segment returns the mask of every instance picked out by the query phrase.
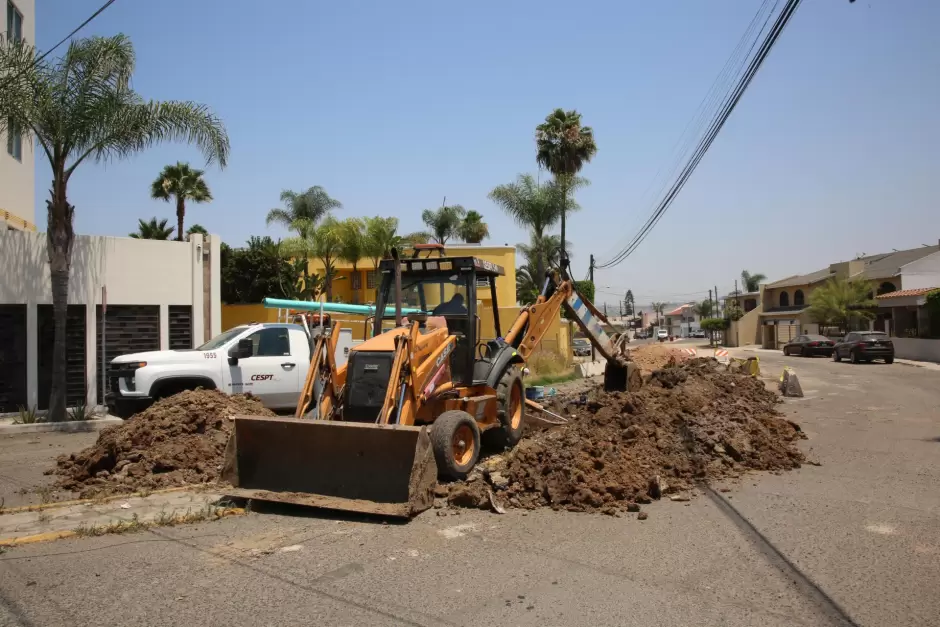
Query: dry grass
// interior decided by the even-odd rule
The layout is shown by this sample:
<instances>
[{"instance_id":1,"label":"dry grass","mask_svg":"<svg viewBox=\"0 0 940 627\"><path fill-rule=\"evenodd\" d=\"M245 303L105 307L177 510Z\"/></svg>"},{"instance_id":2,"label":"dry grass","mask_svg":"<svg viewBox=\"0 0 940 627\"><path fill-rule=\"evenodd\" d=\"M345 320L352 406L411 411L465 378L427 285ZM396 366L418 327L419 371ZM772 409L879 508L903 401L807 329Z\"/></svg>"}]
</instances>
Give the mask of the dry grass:
<instances>
[{"instance_id":1,"label":"dry grass","mask_svg":"<svg viewBox=\"0 0 940 627\"><path fill-rule=\"evenodd\" d=\"M526 364L529 369L531 374L535 377L541 377L556 376L566 372L568 369L562 357L553 351L545 350L537 350L531 354Z\"/></svg>"},{"instance_id":2,"label":"dry grass","mask_svg":"<svg viewBox=\"0 0 940 627\"><path fill-rule=\"evenodd\" d=\"M154 527L168 527L199 522L218 520L227 516L243 514L244 510L226 505L218 505L208 504L204 507L195 511L188 509L182 513L175 510L171 512L161 511L157 517L149 521L141 521L135 513L129 521L115 521L106 525L81 525L74 530L75 535L82 537L93 537L112 534L123 534L141 531Z\"/></svg>"}]
</instances>

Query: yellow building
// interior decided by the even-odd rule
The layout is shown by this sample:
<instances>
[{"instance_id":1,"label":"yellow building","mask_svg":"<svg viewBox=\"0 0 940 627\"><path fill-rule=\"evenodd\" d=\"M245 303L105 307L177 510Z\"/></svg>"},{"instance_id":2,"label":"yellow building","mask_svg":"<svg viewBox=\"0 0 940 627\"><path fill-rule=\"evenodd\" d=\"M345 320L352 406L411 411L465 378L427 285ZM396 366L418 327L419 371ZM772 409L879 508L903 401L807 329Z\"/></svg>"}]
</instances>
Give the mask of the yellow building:
<instances>
[{"instance_id":1,"label":"yellow building","mask_svg":"<svg viewBox=\"0 0 940 627\"><path fill-rule=\"evenodd\" d=\"M333 282L333 302L360 304L375 303L376 291L381 279L376 273L371 260L364 259L358 263L355 272L351 263L338 260L334 263L337 275ZM501 306L512 306L516 304L515 274L515 247L509 246L454 245L445 247L444 256L474 256L501 266L505 269L506 275L497 279L497 298ZM322 275L325 268L319 259L311 259L309 265L310 272ZM490 300L490 292L482 290L478 294L478 298L486 303Z\"/></svg>"},{"instance_id":2,"label":"yellow building","mask_svg":"<svg viewBox=\"0 0 940 627\"><path fill-rule=\"evenodd\" d=\"M520 308L517 303L516 292L516 271L515 248L510 246L455 245L446 247L443 257L474 256L501 266L506 274L496 279L496 288L501 332L505 335L518 316ZM334 279L332 291L333 302L360 304L375 304L376 291L381 282L381 276L376 273L371 260L365 259L358 263L355 271L350 263L338 260L334 264L337 275ZM277 309L265 309L261 304L222 305L223 329L251 322L273 322L277 320ZM572 360L568 325L559 319L558 323L551 326L543 340L541 348L558 353L567 364ZM496 337L490 289L479 289L477 294L480 323L480 340L487 341ZM372 332L362 317L350 315L333 315L333 322L344 328L351 328L355 340L364 339ZM311 259L309 265L309 272L321 275L325 272L321 260ZM452 294L453 287L445 286L443 298L448 299ZM427 305L432 306L437 304L431 297ZM326 302L325 292L320 298ZM411 256L410 251L406 251L406 256Z\"/></svg>"}]
</instances>

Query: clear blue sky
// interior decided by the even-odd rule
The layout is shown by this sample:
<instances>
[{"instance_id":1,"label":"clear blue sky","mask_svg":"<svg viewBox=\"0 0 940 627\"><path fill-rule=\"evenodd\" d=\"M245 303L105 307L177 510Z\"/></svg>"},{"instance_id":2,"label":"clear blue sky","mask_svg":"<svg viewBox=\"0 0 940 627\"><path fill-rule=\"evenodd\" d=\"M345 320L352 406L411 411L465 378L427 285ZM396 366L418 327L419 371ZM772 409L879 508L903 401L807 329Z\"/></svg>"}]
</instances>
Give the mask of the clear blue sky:
<instances>
[{"instance_id":1,"label":"clear blue sky","mask_svg":"<svg viewBox=\"0 0 940 627\"><path fill-rule=\"evenodd\" d=\"M603 262L630 238L652 210L655 200L648 190L753 15L760 0L559 2L555 0L444 2L437 0L363 1L119 0L81 34L128 34L139 57L133 86L146 98L195 100L210 105L226 122L233 148L229 168L206 173L216 201L187 208L187 224L198 222L236 246L253 234L286 235L263 221L282 189L322 185L346 206L338 215L396 215L404 232L420 228L420 211L447 200L482 212L498 245L527 239L486 197L489 190L523 172L535 172L533 129L553 107L577 108L594 131L600 151L583 173L593 184L577 196L584 210L568 221L576 271L583 275L591 251ZM743 268L777 279L864 254L938 243L940 214L930 176L940 170L940 46L935 45L940 3L935 0L806 0L727 125L675 203L640 249L618 268L597 272L598 289L619 294L632 287L639 302L702 297L713 284L726 293ZM148 199L149 184L164 164L183 159L201 165L199 152L183 145L163 145L122 163L82 165L69 184L79 234L125 235L136 228L137 218L173 217L173 206ZM102 0L37 0L37 45L45 50L93 12ZM37 158L37 216L44 213L50 177L47 165Z\"/></svg>"}]
</instances>

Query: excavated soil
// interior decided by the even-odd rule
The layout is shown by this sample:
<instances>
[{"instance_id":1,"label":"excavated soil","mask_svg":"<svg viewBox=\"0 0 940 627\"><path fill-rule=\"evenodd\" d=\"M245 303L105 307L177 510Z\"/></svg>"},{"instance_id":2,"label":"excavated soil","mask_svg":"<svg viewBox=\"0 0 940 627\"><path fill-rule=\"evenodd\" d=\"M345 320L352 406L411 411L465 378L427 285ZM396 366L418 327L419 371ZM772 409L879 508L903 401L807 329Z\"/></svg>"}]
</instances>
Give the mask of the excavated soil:
<instances>
[{"instance_id":1,"label":"excavated soil","mask_svg":"<svg viewBox=\"0 0 940 627\"><path fill-rule=\"evenodd\" d=\"M59 476L57 486L78 493L83 498L216 481L221 468L224 450L232 426L231 415L275 415L256 399L241 395L229 396L215 390L184 391L159 402L122 424L102 430L95 445L81 452L57 458L57 467L48 472Z\"/></svg>"},{"instance_id":2,"label":"excavated soil","mask_svg":"<svg viewBox=\"0 0 940 627\"><path fill-rule=\"evenodd\" d=\"M800 467L805 458L795 445L804 436L796 424L782 418L775 407L780 399L759 380L731 371L714 360L701 358L681 363L672 362L648 376L646 385L636 393L605 393L602 389L556 401L552 410L572 418L563 426L538 429L530 427L526 436L513 451L483 460L475 477L447 486L447 501L454 506L491 508L490 492L499 504L525 508L547 507L577 511L602 511L613 515L623 509L637 511L639 505L669 493L677 500L687 500L686 492L698 483L736 477L749 470L787 470Z\"/></svg>"},{"instance_id":3,"label":"excavated soil","mask_svg":"<svg viewBox=\"0 0 940 627\"><path fill-rule=\"evenodd\" d=\"M676 363L681 363L689 360L689 355L681 350L662 344L658 343L638 346L629 349L630 359L639 366L644 373L648 373L662 368L671 362Z\"/></svg>"}]
</instances>

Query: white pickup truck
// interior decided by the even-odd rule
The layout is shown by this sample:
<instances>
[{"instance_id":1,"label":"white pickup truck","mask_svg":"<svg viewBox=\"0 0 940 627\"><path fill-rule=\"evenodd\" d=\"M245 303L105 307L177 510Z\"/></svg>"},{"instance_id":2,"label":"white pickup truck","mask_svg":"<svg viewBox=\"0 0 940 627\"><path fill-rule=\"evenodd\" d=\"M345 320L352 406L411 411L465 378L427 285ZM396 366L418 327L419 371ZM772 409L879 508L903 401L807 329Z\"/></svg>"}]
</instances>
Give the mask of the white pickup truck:
<instances>
[{"instance_id":1,"label":"white pickup truck","mask_svg":"<svg viewBox=\"0 0 940 627\"><path fill-rule=\"evenodd\" d=\"M113 359L107 372L108 386L106 401L112 415L126 418L146 408L156 400L190 389L202 388L219 390L228 394L251 393L270 409L283 410L295 408L309 368L312 341L305 328L298 324L266 323L237 326L228 330L195 349L145 352L123 355ZM352 342L349 330L344 328L338 341L336 355L338 363L345 363Z\"/></svg>"}]
</instances>

